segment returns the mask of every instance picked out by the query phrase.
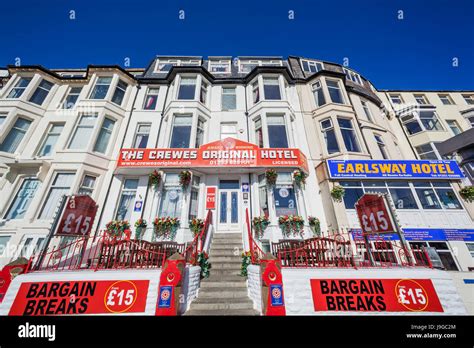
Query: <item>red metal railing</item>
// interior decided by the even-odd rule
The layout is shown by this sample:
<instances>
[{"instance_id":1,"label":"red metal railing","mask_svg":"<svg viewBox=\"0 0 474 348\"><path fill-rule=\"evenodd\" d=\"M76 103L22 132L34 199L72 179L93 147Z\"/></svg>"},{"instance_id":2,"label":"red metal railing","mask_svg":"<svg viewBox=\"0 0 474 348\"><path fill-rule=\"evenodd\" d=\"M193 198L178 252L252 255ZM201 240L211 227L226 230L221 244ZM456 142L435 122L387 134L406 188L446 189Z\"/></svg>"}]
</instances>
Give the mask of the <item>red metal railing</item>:
<instances>
[{"instance_id":1,"label":"red metal railing","mask_svg":"<svg viewBox=\"0 0 474 348\"><path fill-rule=\"evenodd\" d=\"M250 221L249 212L247 207L246 212L246 223L248 235L249 245L249 249L251 256L251 260L252 264L258 264L265 254L254 239L253 236Z\"/></svg>"},{"instance_id":2,"label":"red metal railing","mask_svg":"<svg viewBox=\"0 0 474 348\"><path fill-rule=\"evenodd\" d=\"M53 240L51 248L31 257L29 261L28 272L43 271L90 270L107 269L142 268L160 268L168 257L176 252L182 253L184 250L184 245L173 242L162 242L152 243L144 241L111 238L105 231L101 231L95 238L89 236L77 239L63 246L58 246L58 240Z\"/></svg>"},{"instance_id":3,"label":"red metal railing","mask_svg":"<svg viewBox=\"0 0 474 348\"><path fill-rule=\"evenodd\" d=\"M198 233L190 243L186 247L183 254L185 259L187 263L197 264L197 260L198 254L202 252L204 244L206 240L209 228L212 223L212 211L209 209L204 222L204 225L200 233Z\"/></svg>"},{"instance_id":4,"label":"red metal railing","mask_svg":"<svg viewBox=\"0 0 474 348\"><path fill-rule=\"evenodd\" d=\"M353 267L357 268L361 267L401 267L410 266L410 260L414 258L414 262L413 266L426 267L432 268L431 262L425 249L421 248L413 247L407 252L412 254L407 255L405 250L399 241L387 240L380 238L366 241L362 240L352 241L349 234L337 233L331 236L312 238L304 240L286 240L276 243L272 243L272 252L280 261L283 267Z\"/></svg>"}]
</instances>

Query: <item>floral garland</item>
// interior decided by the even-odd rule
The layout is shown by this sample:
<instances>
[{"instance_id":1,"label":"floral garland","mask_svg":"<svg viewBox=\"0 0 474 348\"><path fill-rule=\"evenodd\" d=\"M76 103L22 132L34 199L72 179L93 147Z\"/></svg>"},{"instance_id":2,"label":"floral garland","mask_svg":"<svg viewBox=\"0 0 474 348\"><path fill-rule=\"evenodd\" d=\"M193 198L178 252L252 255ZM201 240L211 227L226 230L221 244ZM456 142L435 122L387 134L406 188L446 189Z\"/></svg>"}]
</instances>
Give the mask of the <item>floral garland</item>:
<instances>
[{"instance_id":1,"label":"floral garland","mask_svg":"<svg viewBox=\"0 0 474 348\"><path fill-rule=\"evenodd\" d=\"M311 216L308 217L308 222L311 229L316 237L319 237L321 234L320 221L318 218Z\"/></svg>"},{"instance_id":2,"label":"floral garland","mask_svg":"<svg viewBox=\"0 0 474 348\"><path fill-rule=\"evenodd\" d=\"M167 239L174 240L177 231L180 225L180 221L179 218L168 217L164 217L158 218L158 217L153 220L155 238L156 237Z\"/></svg>"},{"instance_id":3,"label":"floral garland","mask_svg":"<svg viewBox=\"0 0 474 348\"><path fill-rule=\"evenodd\" d=\"M193 234L195 236L201 232L204 226L204 222L202 219L194 218L191 220L189 220L189 227Z\"/></svg>"},{"instance_id":4,"label":"floral garland","mask_svg":"<svg viewBox=\"0 0 474 348\"><path fill-rule=\"evenodd\" d=\"M179 182L183 189L184 190L188 187L191 181L191 177L192 175L190 171L184 170L186 171L181 171L179 174Z\"/></svg>"},{"instance_id":5,"label":"floral garland","mask_svg":"<svg viewBox=\"0 0 474 348\"><path fill-rule=\"evenodd\" d=\"M304 219L300 216L294 215L287 215L283 216L280 216L278 221L281 229L284 236L287 237L291 235L296 236L303 236Z\"/></svg>"},{"instance_id":6,"label":"floral garland","mask_svg":"<svg viewBox=\"0 0 474 348\"><path fill-rule=\"evenodd\" d=\"M278 175L276 171L272 169L268 169L265 173L266 182L268 186L274 186L276 183Z\"/></svg>"},{"instance_id":7,"label":"floral garland","mask_svg":"<svg viewBox=\"0 0 474 348\"><path fill-rule=\"evenodd\" d=\"M154 170L153 172L149 174L149 185L152 185L156 191L158 188L161 182L162 176L161 178L161 174L158 171Z\"/></svg>"},{"instance_id":8,"label":"floral garland","mask_svg":"<svg viewBox=\"0 0 474 348\"><path fill-rule=\"evenodd\" d=\"M306 178L309 176L303 171L299 170L295 170L293 173L293 179L298 187L304 187L304 186L306 183Z\"/></svg>"},{"instance_id":9,"label":"floral garland","mask_svg":"<svg viewBox=\"0 0 474 348\"><path fill-rule=\"evenodd\" d=\"M336 202L341 202L345 194L345 188L339 185L335 185L331 191L331 195Z\"/></svg>"},{"instance_id":10,"label":"floral garland","mask_svg":"<svg viewBox=\"0 0 474 348\"><path fill-rule=\"evenodd\" d=\"M106 224L106 230L111 237L120 237L124 232L124 231L129 229L130 225L128 221L126 220L112 220Z\"/></svg>"},{"instance_id":11,"label":"floral garland","mask_svg":"<svg viewBox=\"0 0 474 348\"><path fill-rule=\"evenodd\" d=\"M263 237L265 230L271 222L267 216L261 216L259 217L254 217L252 221L252 224L255 232L255 236L259 239Z\"/></svg>"},{"instance_id":12,"label":"floral garland","mask_svg":"<svg viewBox=\"0 0 474 348\"><path fill-rule=\"evenodd\" d=\"M140 239L142 238L143 233L145 230L147 226L147 221L141 218L139 218L135 223L135 239L139 240Z\"/></svg>"},{"instance_id":13,"label":"floral garland","mask_svg":"<svg viewBox=\"0 0 474 348\"><path fill-rule=\"evenodd\" d=\"M251 253L249 250L248 252L242 253L242 260L241 271L240 275L246 277L248 274L247 268L251 263Z\"/></svg>"},{"instance_id":14,"label":"floral garland","mask_svg":"<svg viewBox=\"0 0 474 348\"><path fill-rule=\"evenodd\" d=\"M201 269L201 273L200 274L202 278L208 278L210 273L211 264L210 264L208 259L209 257L207 253L203 251L204 252L199 253L198 256L198 265L199 265Z\"/></svg>"}]
</instances>

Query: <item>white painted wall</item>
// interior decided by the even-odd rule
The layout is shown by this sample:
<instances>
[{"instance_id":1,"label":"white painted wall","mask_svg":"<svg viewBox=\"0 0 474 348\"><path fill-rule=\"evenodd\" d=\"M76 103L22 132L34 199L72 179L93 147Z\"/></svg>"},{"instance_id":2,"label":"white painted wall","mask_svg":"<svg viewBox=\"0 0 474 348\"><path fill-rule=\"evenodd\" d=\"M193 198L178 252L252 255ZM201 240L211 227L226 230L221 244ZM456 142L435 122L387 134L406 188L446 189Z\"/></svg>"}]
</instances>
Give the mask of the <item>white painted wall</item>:
<instances>
[{"instance_id":1,"label":"white painted wall","mask_svg":"<svg viewBox=\"0 0 474 348\"><path fill-rule=\"evenodd\" d=\"M262 280L260 272L260 266L254 265L249 265L247 269L247 273L248 275L247 279L248 295L253 302L255 311L256 309L261 315L262 311L262 290L261 288L262 284Z\"/></svg>"},{"instance_id":2,"label":"white painted wall","mask_svg":"<svg viewBox=\"0 0 474 348\"><path fill-rule=\"evenodd\" d=\"M197 296L199 291L200 285L200 276L201 268L198 266L187 266L185 269L184 278L182 284L182 291L181 293L179 313L181 315L189 309L191 303Z\"/></svg>"}]
</instances>

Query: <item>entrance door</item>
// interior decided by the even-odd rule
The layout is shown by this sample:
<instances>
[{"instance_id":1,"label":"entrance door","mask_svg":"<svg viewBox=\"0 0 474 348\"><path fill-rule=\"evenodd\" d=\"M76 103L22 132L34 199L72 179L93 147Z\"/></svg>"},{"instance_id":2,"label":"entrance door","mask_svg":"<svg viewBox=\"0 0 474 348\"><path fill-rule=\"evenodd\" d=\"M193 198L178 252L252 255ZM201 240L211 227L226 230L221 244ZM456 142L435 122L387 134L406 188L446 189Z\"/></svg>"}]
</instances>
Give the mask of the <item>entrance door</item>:
<instances>
[{"instance_id":1,"label":"entrance door","mask_svg":"<svg viewBox=\"0 0 474 348\"><path fill-rule=\"evenodd\" d=\"M238 232L240 229L240 205L239 201L240 191L240 184L238 180L222 180L219 182L218 207L218 225L217 232Z\"/></svg>"}]
</instances>

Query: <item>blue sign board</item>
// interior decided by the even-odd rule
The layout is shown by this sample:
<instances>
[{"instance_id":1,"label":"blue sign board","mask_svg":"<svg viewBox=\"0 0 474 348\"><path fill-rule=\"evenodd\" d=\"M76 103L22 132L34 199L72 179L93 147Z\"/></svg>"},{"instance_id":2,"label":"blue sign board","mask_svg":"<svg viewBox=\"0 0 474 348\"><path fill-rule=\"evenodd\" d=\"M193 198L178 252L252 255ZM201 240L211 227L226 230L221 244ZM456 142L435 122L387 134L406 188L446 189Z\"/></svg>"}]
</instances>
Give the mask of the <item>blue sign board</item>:
<instances>
[{"instance_id":1,"label":"blue sign board","mask_svg":"<svg viewBox=\"0 0 474 348\"><path fill-rule=\"evenodd\" d=\"M411 228L404 228L403 230L406 241L463 241L469 242L470 241L474 241L474 229L433 229ZM399 240L398 234L385 234L380 236L372 235L374 236L369 236L369 240L378 238L394 240ZM362 239L361 230L359 229L352 229L352 234L355 239Z\"/></svg>"},{"instance_id":2,"label":"blue sign board","mask_svg":"<svg viewBox=\"0 0 474 348\"><path fill-rule=\"evenodd\" d=\"M464 176L456 161L450 160L328 160L327 162L330 178L337 179L426 179L462 179Z\"/></svg>"},{"instance_id":3,"label":"blue sign board","mask_svg":"<svg viewBox=\"0 0 474 348\"><path fill-rule=\"evenodd\" d=\"M245 182L246 183L242 183L241 188L242 186L242 192L249 192L249 183Z\"/></svg>"},{"instance_id":4,"label":"blue sign board","mask_svg":"<svg viewBox=\"0 0 474 348\"><path fill-rule=\"evenodd\" d=\"M158 308L170 308L173 288L172 286L162 286L160 287L158 303Z\"/></svg>"},{"instance_id":5,"label":"blue sign board","mask_svg":"<svg viewBox=\"0 0 474 348\"><path fill-rule=\"evenodd\" d=\"M140 212L142 208L143 204L143 201L139 200L141 201L136 201L134 205L134 211L136 212Z\"/></svg>"},{"instance_id":6,"label":"blue sign board","mask_svg":"<svg viewBox=\"0 0 474 348\"><path fill-rule=\"evenodd\" d=\"M283 294L282 285L280 284L273 284L275 285L270 285L270 289L271 303L272 306L283 306Z\"/></svg>"}]
</instances>

